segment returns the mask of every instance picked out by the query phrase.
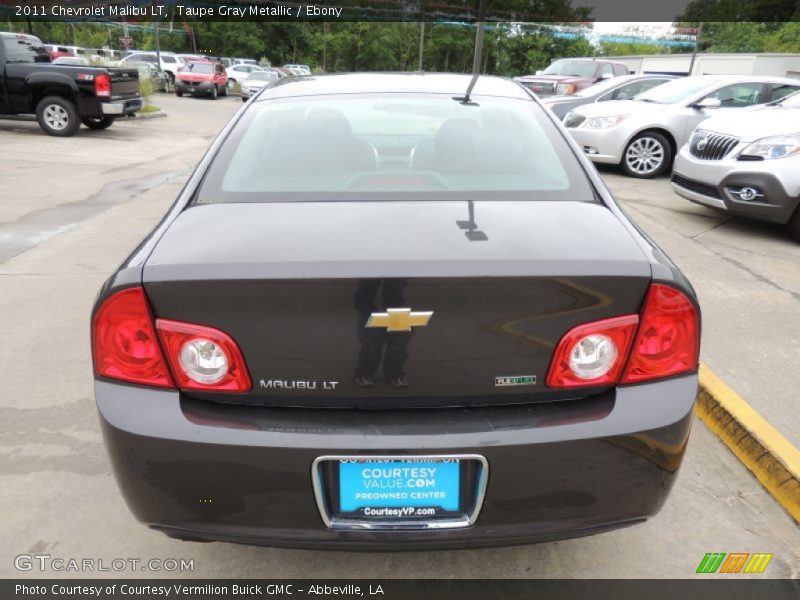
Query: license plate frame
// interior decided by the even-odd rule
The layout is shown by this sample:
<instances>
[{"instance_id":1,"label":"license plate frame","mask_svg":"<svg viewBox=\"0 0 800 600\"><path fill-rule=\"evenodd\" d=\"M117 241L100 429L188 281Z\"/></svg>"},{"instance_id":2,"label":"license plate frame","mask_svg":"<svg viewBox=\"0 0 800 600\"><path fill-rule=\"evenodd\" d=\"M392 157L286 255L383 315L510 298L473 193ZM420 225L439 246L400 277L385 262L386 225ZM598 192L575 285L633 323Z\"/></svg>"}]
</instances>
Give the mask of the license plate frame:
<instances>
[{"instance_id":1,"label":"license plate frame","mask_svg":"<svg viewBox=\"0 0 800 600\"><path fill-rule=\"evenodd\" d=\"M445 529L469 527L475 523L482 507L488 480L488 463L485 457L474 454L426 455L327 455L316 458L312 465L311 472L313 488L317 505L324 524L330 529L365 529L369 530L394 529ZM340 504L342 500L339 477L341 465L351 465L360 463L400 464L409 466L434 465L458 465L458 485L459 493L457 506L453 510L452 499L445 501L449 504L431 515L392 511L379 512L383 508L399 508L372 503L369 508L380 509L377 513L367 516L364 511L353 511L341 510ZM445 486L450 493L453 489L452 481ZM452 466L445 466L443 471L451 472Z\"/></svg>"}]
</instances>

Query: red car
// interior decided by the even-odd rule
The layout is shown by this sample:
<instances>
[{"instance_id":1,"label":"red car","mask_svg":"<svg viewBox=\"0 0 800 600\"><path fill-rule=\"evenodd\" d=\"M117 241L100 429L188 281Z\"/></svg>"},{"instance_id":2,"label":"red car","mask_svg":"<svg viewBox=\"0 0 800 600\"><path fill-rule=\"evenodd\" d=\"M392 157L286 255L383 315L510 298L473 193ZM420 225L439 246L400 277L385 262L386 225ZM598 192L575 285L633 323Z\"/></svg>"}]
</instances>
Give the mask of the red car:
<instances>
[{"instance_id":1,"label":"red car","mask_svg":"<svg viewBox=\"0 0 800 600\"><path fill-rule=\"evenodd\" d=\"M228 96L228 79L224 68L221 63L213 63L209 61L189 61L178 71L175 83L177 96L181 98L184 94L199 95L206 95L214 99L221 95Z\"/></svg>"}]
</instances>

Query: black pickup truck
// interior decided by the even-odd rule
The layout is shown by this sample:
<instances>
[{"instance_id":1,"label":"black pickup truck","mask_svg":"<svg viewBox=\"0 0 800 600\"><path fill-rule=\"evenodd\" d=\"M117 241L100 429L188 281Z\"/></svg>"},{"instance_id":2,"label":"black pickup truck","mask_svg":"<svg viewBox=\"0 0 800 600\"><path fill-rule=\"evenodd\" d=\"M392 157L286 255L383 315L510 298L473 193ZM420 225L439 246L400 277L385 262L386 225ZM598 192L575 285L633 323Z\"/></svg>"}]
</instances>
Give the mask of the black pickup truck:
<instances>
[{"instance_id":1,"label":"black pickup truck","mask_svg":"<svg viewBox=\"0 0 800 600\"><path fill-rule=\"evenodd\" d=\"M142 106L139 88L139 69L55 65L50 63L50 56L38 38L25 34L0 32L0 117L8 115L35 114L40 127L50 135L64 137L73 135L82 123L92 129L104 129L110 126L116 118L138 112Z\"/></svg>"}]
</instances>

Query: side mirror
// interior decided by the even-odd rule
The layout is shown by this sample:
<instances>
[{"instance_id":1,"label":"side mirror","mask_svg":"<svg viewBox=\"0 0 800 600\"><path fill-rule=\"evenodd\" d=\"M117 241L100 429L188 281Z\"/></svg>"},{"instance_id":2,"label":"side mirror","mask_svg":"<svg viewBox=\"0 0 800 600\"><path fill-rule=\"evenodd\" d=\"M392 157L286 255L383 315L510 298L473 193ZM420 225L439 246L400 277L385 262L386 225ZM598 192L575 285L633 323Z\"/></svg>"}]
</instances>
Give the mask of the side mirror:
<instances>
[{"instance_id":1,"label":"side mirror","mask_svg":"<svg viewBox=\"0 0 800 600\"><path fill-rule=\"evenodd\" d=\"M694 108L698 109L715 108L719 108L721 105L721 101L717 98L707 97L692 105L690 105Z\"/></svg>"}]
</instances>

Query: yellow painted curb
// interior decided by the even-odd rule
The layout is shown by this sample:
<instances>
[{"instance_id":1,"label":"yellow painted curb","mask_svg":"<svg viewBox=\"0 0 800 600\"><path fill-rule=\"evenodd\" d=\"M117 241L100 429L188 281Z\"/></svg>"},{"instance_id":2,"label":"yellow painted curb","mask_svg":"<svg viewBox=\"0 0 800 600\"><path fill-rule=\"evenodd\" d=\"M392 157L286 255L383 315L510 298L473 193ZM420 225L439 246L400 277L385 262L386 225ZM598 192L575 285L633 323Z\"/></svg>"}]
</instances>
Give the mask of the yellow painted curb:
<instances>
[{"instance_id":1,"label":"yellow painted curb","mask_svg":"<svg viewBox=\"0 0 800 600\"><path fill-rule=\"evenodd\" d=\"M705 365L701 363L699 371L699 391L695 411L697 415L731 450L753 473L761 483L795 520L800 522L800 451L785 438L741 397L722 381Z\"/></svg>"}]
</instances>

